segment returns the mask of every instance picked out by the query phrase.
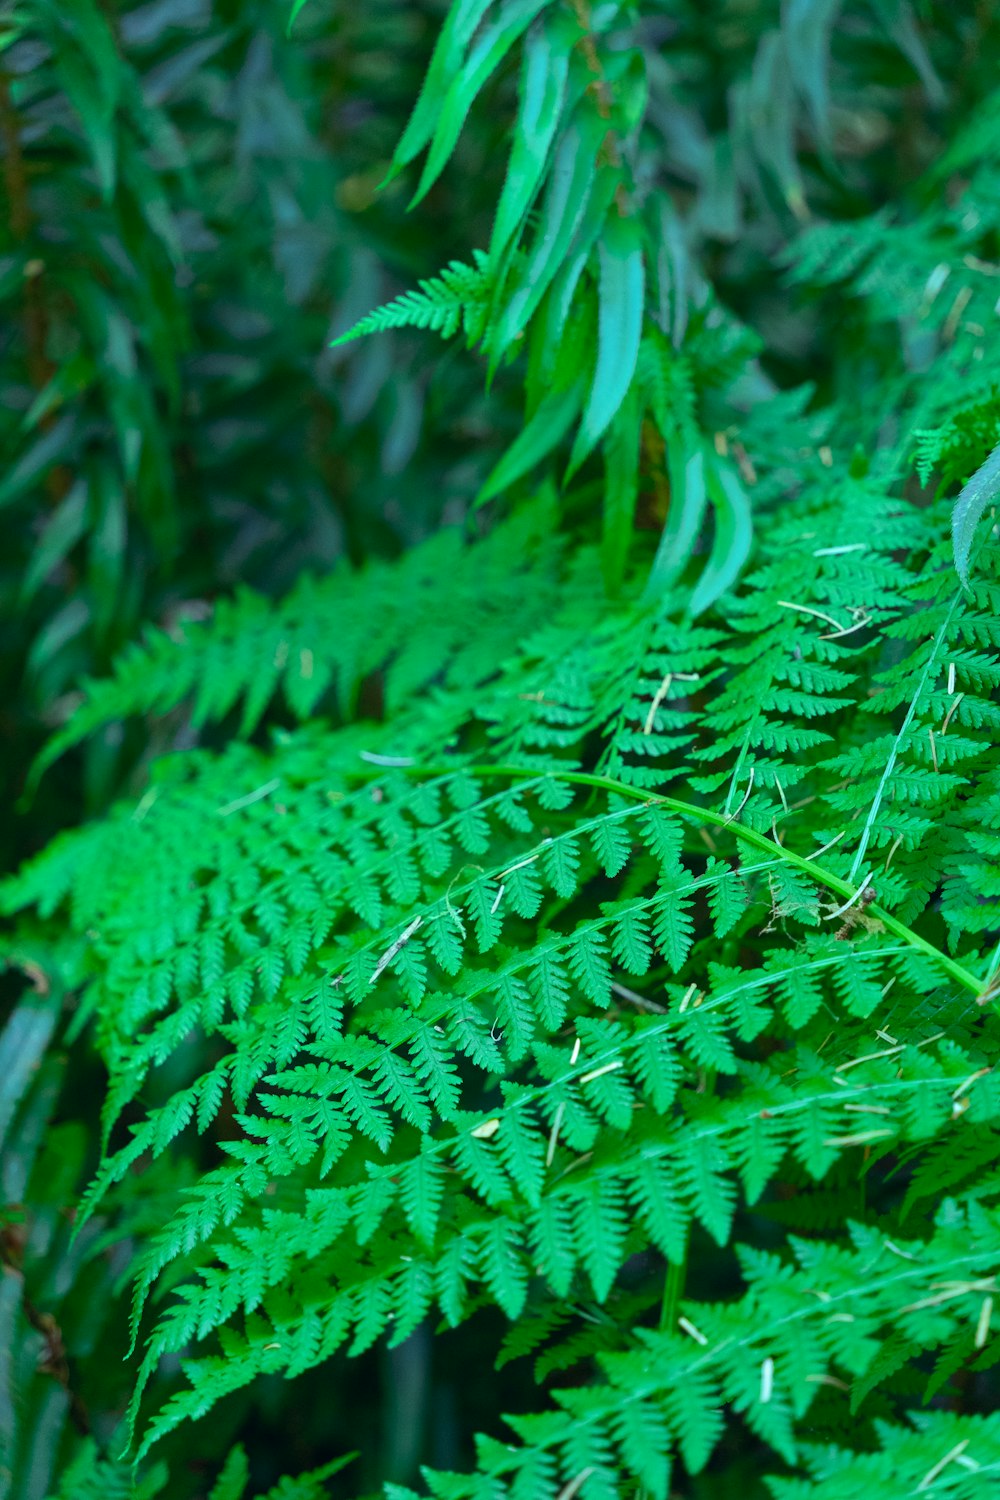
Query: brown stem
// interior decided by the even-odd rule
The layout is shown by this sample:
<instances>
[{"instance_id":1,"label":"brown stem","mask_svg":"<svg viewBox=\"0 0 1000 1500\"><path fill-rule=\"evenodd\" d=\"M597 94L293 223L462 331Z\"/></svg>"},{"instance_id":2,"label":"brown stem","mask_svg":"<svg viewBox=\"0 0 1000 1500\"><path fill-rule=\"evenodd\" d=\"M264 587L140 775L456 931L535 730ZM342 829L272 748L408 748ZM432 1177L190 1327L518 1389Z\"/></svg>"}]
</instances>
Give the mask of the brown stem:
<instances>
[{"instance_id":1,"label":"brown stem","mask_svg":"<svg viewBox=\"0 0 1000 1500\"><path fill-rule=\"evenodd\" d=\"M19 125L11 94L9 74L0 69L0 137L3 147L3 177L9 209L9 224L14 243L23 247L29 243L33 225L25 164L21 144ZM51 377L52 368L45 354L46 332L46 319L38 277L43 268L41 263L28 260L25 269L24 292L24 328L28 371L31 384L37 390L42 389Z\"/></svg>"},{"instance_id":2,"label":"brown stem","mask_svg":"<svg viewBox=\"0 0 1000 1500\"><path fill-rule=\"evenodd\" d=\"M27 1296L24 1285L24 1276L20 1266L23 1250L20 1238L7 1230L0 1237L0 1263L5 1269L0 1274L13 1274L21 1281L21 1304L26 1320L44 1341L44 1356L39 1360L38 1371L55 1379L65 1392L69 1405L69 1413L75 1427L82 1436L90 1435L91 1427L88 1411L82 1398L72 1385L70 1367L62 1331L55 1317L38 1309Z\"/></svg>"},{"instance_id":3,"label":"brown stem","mask_svg":"<svg viewBox=\"0 0 1000 1500\"><path fill-rule=\"evenodd\" d=\"M580 46L594 80L590 87L599 113L603 119L610 119L612 102L611 93L602 66L591 24L590 10L588 0L571 0L572 9L584 34L580 41Z\"/></svg>"},{"instance_id":4,"label":"brown stem","mask_svg":"<svg viewBox=\"0 0 1000 1500\"><path fill-rule=\"evenodd\" d=\"M669 509L671 496L669 479L665 466L666 443L653 422L645 421L642 426L641 447L645 468L652 482L652 493L650 510L652 523L660 530L665 522Z\"/></svg>"}]
</instances>

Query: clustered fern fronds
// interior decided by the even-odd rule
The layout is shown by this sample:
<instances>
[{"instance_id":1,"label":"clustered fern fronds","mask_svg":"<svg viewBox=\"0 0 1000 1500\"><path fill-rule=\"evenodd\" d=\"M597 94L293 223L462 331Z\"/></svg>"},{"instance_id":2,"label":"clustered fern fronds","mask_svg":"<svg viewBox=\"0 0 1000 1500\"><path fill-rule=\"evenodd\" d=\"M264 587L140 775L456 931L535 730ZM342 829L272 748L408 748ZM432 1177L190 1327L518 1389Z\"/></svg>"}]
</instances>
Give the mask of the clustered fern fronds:
<instances>
[{"instance_id":1,"label":"clustered fern fronds","mask_svg":"<svg viewBox=\"0 0 1000 1500\"><path fill-rule=\"evenodd\" d=\"M1000 1478L997 1389L1000 1223L999 749L1000 551L988 496L971 522L965 582L955 574L951 532L953 498L995 442L1000 396L987 378L1000 198L971 144L951 163L947 206L928 210L946 167L918 180L893 226L882 211L797 235L788 261L820 299L829 284L881 342L874 352L844 343L843 378L870 358L881 365L877 412L850 390L776 392L760 366L761 345L705 290L667 318L648 292L670 257L651 166L656 69L647 80L642 8L456 0L395 168L429 148L418 197L443 168L480 87L516 44L524 49L518 124L491 248L367 319L358 332L409 323L480 342L495 366L527 342L527 421L478 499L515 493L509 517L440 533L397 561L304 581L276 607L245 593L205 623L147 636L86 699L44 762L112 722L186 715L205 742L159 755L136 795L45 851L4 888L12 961L47 965L79 999L108 1068L101 1163L80 1214L113 1213L151 1170L168 1175L170 1213L134 1247L131 1336L140 1361L128 1426L137 1456L265 1375L288 1377L499 1308L512 1326L496 1355L546 1388L477 1440L467 1471L423 1470L437 1500L559 1500L767 1492L780 1500L992 1495ZM828 135L832 107L803 26L836 8L807 4L766 30L735 111L765 131L789 213L805 217L808 171L793 153L799 109ZM906 7L886 23L928 87L939 87ZM765 119L751 106L765 80L780 88ZM844 7L862 30L891 7ZM257 732L279 692L284 725Z\"/></svg>"}]
</instances>

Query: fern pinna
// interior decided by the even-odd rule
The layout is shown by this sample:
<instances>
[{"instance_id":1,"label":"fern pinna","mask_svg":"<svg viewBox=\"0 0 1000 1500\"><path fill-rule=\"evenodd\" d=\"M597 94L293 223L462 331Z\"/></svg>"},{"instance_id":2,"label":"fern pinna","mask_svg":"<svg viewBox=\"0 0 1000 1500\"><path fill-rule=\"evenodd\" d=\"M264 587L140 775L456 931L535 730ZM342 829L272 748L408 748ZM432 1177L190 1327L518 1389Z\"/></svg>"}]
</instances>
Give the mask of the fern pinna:
<instances>
[{"instance_id":1,"label":"fern pinna","mask_svg":"<svg viewBox=\"0 0 1000 1500\"><path fill-rule=\"evenodd\" d=\"M5 886L13 961L46 965L79 1000L109 1069L102 1161L79 1216L122 1213L145 1174L160 1172L170 1213L142 1237L131 1271L137 1379L128 1428L136 1457L263 1375L291 1376L499 1308L511 1325L495 1356L546 1388L478 1437L466 1471L423 1470L439 1500L757 1494L788 1500L995 1493L1000 1471L996 1394L1000 1091L997 1077L1000 565L988 468L978 481L957 576L951 532L953 497L997 442L1000 400L985 357L1000 216L995 167L970 144L996 114L989 100L968 121L940 205L941 162L915 182L903 221L813 222L791 237L789 272L881 334L876 357L844 340L845 391L777 390L759 362L761 345L693 272L698 222L680 248L671 200L653 190L664 74L642 40L641 7L456 0L394 170L428 149L418 198L446 165L476 95L509 52L523 52L515 141L490 248L390 304L357 331L426 327L482 345L494 372L527 344L525 427L470 497L470 525L439 533L400 560L304 581L278 605L245 593L205 622L147 636L85 699L38 768L95 731L140 714L205 738L153 760L144 785L102 820L61 838ZM765 28L733 105L739 201L758 190L761 152L793 220L805 220L815 166L797 155L797 131L831 139L825 64L799 23L838 8L812 4ZM906 9L888 30L930 90L937 78ZM852 399L852 359L882 363L881 409ZM891 7L846 7L864 36ZM777 102L766 120L749 106L769 87ZM946 307L940 265L962 285ZM506 494L504 516L478 513Z\"/></svg>"}]
</instances>

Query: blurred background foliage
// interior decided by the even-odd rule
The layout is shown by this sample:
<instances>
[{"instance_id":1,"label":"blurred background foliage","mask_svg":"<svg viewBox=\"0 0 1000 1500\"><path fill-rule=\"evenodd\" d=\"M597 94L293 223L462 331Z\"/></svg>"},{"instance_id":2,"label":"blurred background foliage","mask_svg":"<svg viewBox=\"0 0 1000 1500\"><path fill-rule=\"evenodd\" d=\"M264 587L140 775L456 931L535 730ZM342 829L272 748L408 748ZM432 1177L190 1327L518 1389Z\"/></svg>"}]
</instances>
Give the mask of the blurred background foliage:
<instances>
[{"instance_id":1,"label":"blurred background foliage","mask_svg":"<svg viewBox=\"0 0 1000 1500\"><path fill-rule=\"evenodd\" d=\"M199 616L217 593L241 583L280 593L306 566L324 572L335 558L395 550L431 529L462 493L462 461L479 436L478 400L453 379L435 384L417 345L374 343L347 360L327 352L328 335L434 261L439 243L467 233L477 205L440 192L432 215L405 220L403 191L374 194L419 82L435 17L391 0L355 7L314 6L288 41L285 4L157 0L139 6L30 1L5 9L0 99L5 195L0 291L4 299L0 497L6 533L0 587L5 639L3 695L5 801L16 795L27 752L69 711L81 675L101 672L144 622ZM115 783L119 735L89 750L83 779L88 810L101 806ZM44 833L44 810L9 831L7 848ZM73 812L53 799L78 795L54 784L46 797L53 827Z\"/></svg>"},{"instance_id":2,"label":"blurred background foliage","mask_svg":"<svg viewBox=\"0 0 1000 1500\"><path fill-rule=\"evenodd\" d=\"M444 0L310 0L287 36L287 0L3 0L0 4L0 298L0 488L4 541L0 559L0 783L6 809L19 802L32 756L72 711L82 679L103 673L145 626L203 618L217 598L245 586L279 597L304 573L403 550L445 521L460 520L520 423L518 392L503 370L487 396L475 357L410 330L330 351L329 340L378 304L487 240L504 169L516 79L503 69L473 113L451 166L416 213L405 213L412 181L378 189L417 93L444 11ZM893 320L884 264L876 311L844 298L836 267L782 277L774 264L803 232L864 220L891 206L901 224L928 206L906 198L990 91L1000 51L991 1L663 0L643 6L639 31L651 84L640 165L660 197L675 337L713 294L745 327L746 381L758 395L806 383L825 400L849 399L856 382L896 377L910 331ZM24 963L37 992L12 1008L22 980L7 976L0 1067L4 1271L0 1289L0 1492L24 1500L131 1492L126 1470L104 1466L128 1392L119 1304L131 1240L159 1221L155 1173L145 1173L141 1201L120 1190L114 1227L94 1222L72 1243L70 1207L95 1163L102 1072L69 1028L62 997ZM480 1325L441 1340L430 1384L427 1336L289 1386L265 1382L165 1448L139 1494L208 1495L229 1445L243 1441L258 1488L338 1450L364 1446L370 1461L351 1489L412 1477L417 1458L448 1468L468 1461L460 1435L489 1424L509 1378L480 1366ZM162 741L163 728L112 724L47 775L42 792L2 824L7 867L64 827L102 809ZM235 1449L215 1500L239 1496L246 1466ZM199 730L175 716L169 744L190 744ZM196 1170L180 1161L162 1192ZM916 343L903 364L920 368Z\"/></svg>"},{"instance_id":3,"label":"blurred background foliage","mask_svg":"<svg viewBox=\"0 0 1000 1500\"><path fill-rule=\"evenodd\" d=\"M31 0L0 7L0 131L4 200L0 239L0 489L5 541L0 562L3 655L0 754L3 806L12 810L34 752L72 710L81 678L102 673L147 621L172 627L206 614L216 596L242 584L280 595L305 568L324 573L336 559L399 551L455 508L483 422L479 390L431 367L418 340L373 344L345 359L327 352L330 335L435 261L439 240L466 232L475 203L440 191L432 215L405 220L403 191L374 194L413 99L440 14L395 0L311 9L289 42L283 0L154 0L140 5ZM115 1429L129 1391L121 1329L114 1330L130 1238L157 1222L157 1200L125 1203L112 1248L94 1225L72 1245L70 1209L95 1163L102 1070L80 1045L68 1076L59 1020L63 996L41 990L12 1013L0 1044L0 1147L3 1151L3 1273L0 1298L0 1493L41 1498L64 1477L65 1494L129 1492L128 1469L94 1469L93 1456L118 1454ZM362 1395L342 1413L347 1392L323 1392L308 1430L283 1407L280 1388L258 1393L250 1449L261 1485L308 1466L310 1449L334 1431L341 1446L380 1448L377 1393L386 1376L373 1355L362 1375ZM50 779L22 816L3 818L3 858L7 868L66 824L107 804L129 764L148 750L114 726ZM173 1493L208 1492L228 1443L216 1432L203 1455L181 1443L155 1474L173 1476Z\"/></svg>"}]
</instances>

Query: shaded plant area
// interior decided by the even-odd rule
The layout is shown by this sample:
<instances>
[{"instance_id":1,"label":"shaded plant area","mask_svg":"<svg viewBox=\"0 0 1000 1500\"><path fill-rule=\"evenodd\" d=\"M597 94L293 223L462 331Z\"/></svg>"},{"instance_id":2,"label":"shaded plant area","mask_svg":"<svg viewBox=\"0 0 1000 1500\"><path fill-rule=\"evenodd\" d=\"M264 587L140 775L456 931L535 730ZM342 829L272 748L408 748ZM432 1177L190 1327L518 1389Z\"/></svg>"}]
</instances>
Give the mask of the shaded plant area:
<instances>
[{"instance_id":1,"label":"shaded plant area","mask_svg":"<svg viewBox=\"0 0 1000 1500\"><path fill-rule=\"evenodd\" d=\"M418 7L388 3L319 16L289 46L284 6L151 0L146 5L30 4L6 7L0 112L5 193L2 503L9 542L3 553L5 795L19 795L31 748L72 711L82 676L102 672L148 620L166 627L205 616L218 594L246 584L280 595L304 570L325 571L340 557L395 552L437 524L460 490L460 466L473 441L475 410L454 380L435 387L427 363L405 347L378 349L346 370L324 346L349 314L420 268L455 206L442 192L436 224L405 219L400 194L374 195L418 82L432 19ZM88 747L82 776L89 810L101 807L142 748L115 729ZM80 775L49 788L66 801L47 825L37 815L28 842L77 814ZM476 212L465 194L461 224Z\"/></svg>"},{"instance_id":2,"label":"shaded plant area","mask_svg":"<svg viewBox=\"0 0 1000 1500\"><path fill-rule=\"evenodd\" d=\"M5 831L0 950L0 1500L303 1500L384 1494L387 1500L833 1500L992 1496L998 1488L1000 840L1000 386L995 351L1000 300L1000 25L991 6L892 0L296 0L25 0L0 6L0 145L3 161L0 471Z\"/></svg>"}]
</instances>

